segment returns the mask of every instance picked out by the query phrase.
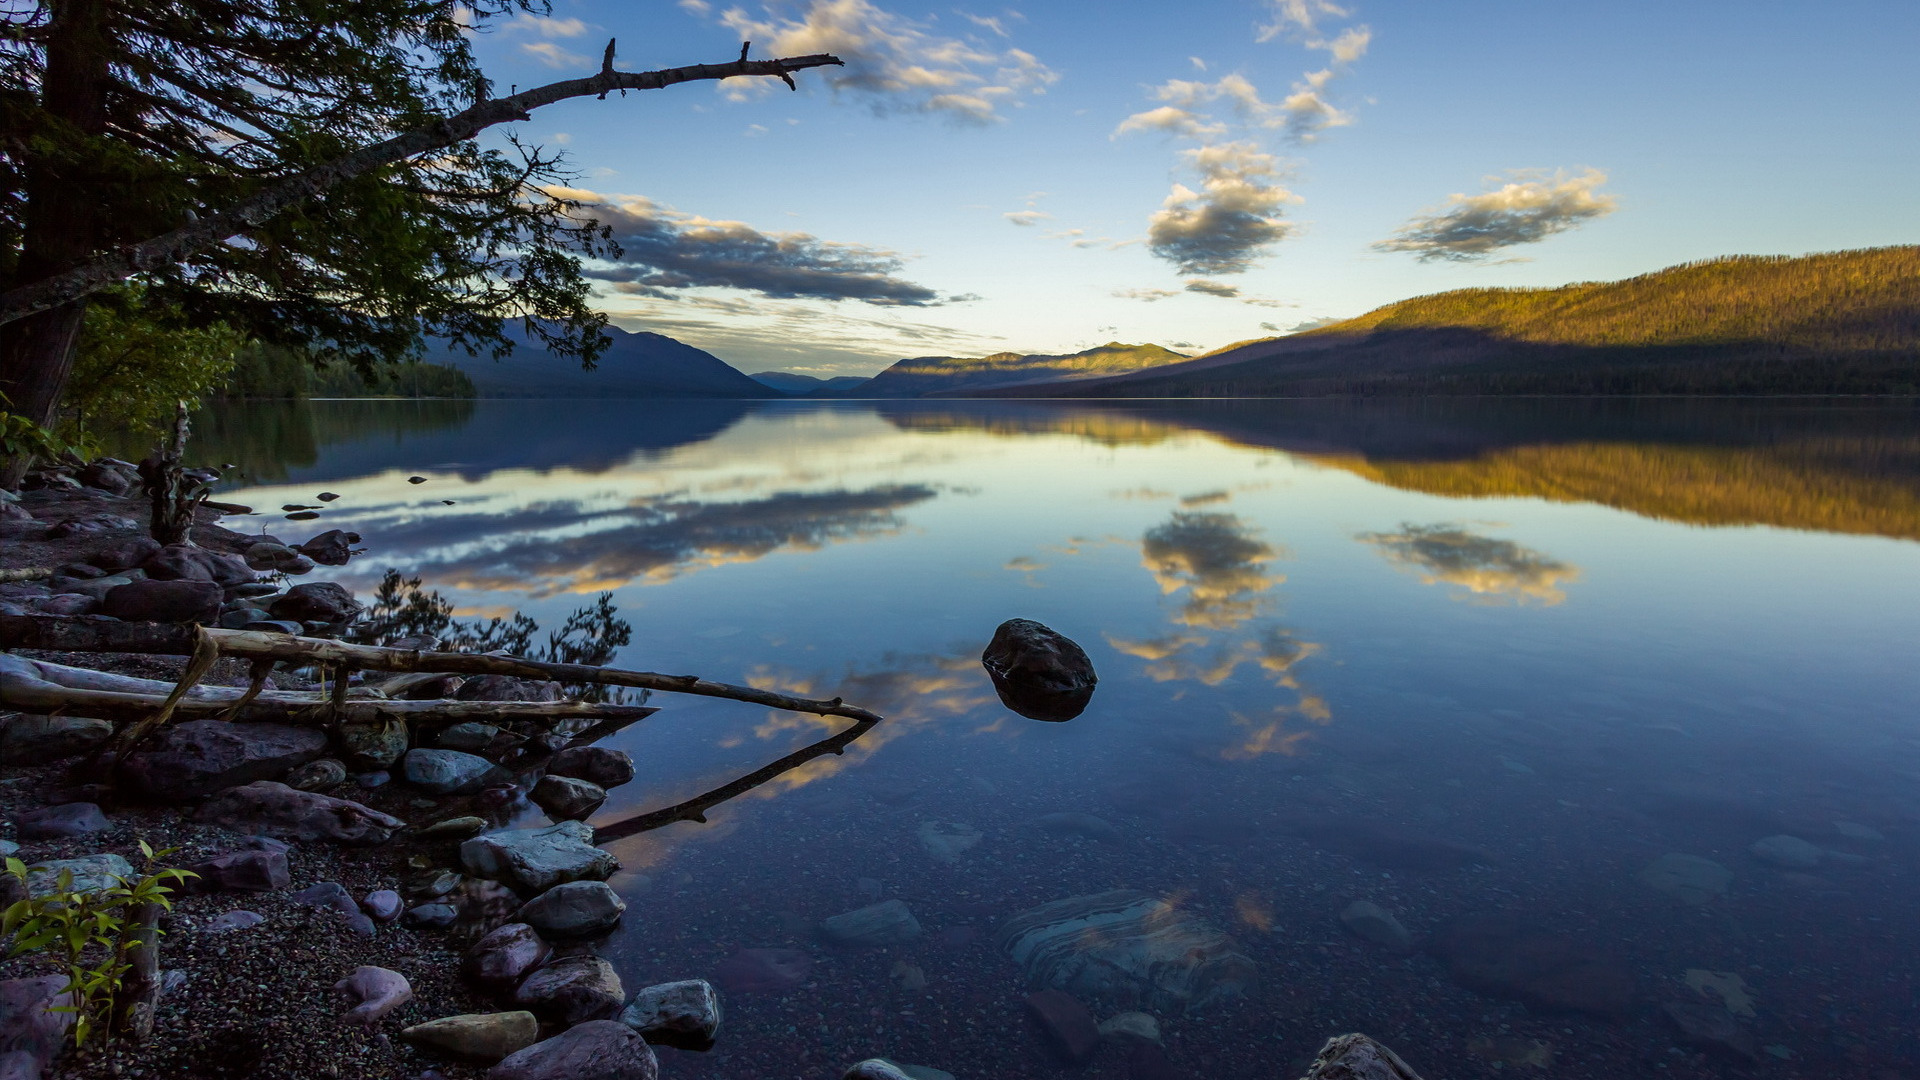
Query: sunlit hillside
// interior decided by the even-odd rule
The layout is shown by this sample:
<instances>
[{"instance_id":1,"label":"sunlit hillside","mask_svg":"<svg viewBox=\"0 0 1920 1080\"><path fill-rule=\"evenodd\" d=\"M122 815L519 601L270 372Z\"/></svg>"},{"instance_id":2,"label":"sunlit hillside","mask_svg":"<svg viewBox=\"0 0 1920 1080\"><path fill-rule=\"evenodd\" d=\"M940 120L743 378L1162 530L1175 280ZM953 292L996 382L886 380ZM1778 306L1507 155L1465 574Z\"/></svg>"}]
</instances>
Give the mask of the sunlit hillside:
<instances>
[{"instance_id":1,"label":"sunlit hillside","mask_svg":"<svg viewBox=\"0 0 1920 1080\"><path fill-rule=\"evenodd\" d=\"M1309 332L1237 345L1164 369L1070 384L989 392L998 396L1207 397L1422 393L1679 394L1920 394L1920 245L1794 257L1734 257L1687 264L1621 281L1538 289L1468 289L1415 298Z\"/></svg>"},{"instance_id":2,"label":"sunlit hillside","mask_svg":"<svg viewBox=\"0 0 1920 1080\"><path fill-rule=\"evenodd\" d=\"M1075 354L1053 355L1005 352L977 358L935 357L912 358L898 361L853 392L862 397L914 397L946 391L966 391L1036 382L1070 381L1135 372L1183 362L1188 357L1154 344L1131 345L1111 342Z\"/></svg>"}]
</instances>

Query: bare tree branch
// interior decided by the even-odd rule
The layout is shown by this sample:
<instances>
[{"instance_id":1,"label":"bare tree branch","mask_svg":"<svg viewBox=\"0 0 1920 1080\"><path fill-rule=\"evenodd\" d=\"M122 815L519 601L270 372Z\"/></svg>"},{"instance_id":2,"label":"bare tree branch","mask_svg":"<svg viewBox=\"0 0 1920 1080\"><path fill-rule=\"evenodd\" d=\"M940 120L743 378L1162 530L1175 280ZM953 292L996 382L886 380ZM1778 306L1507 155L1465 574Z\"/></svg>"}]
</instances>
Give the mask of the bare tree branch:
<instances>
[{"instance_id":1,"label":"bare tree branch","mask_svg":"<svg viewBox=\"0 0 1920 1080\"><path fill-rule=\"evenodd\" d=\"M244 232L293 205L317 197L337 185L381 167L468 140L492 125L530 119L531 110L575 97L594 96L603 99L612 91L660 89L685 82L742 77L778 77L793 89L792 72L816 67L844 65L841 59L828 54L755 61L747 59L748 44L743 44L739 60L643 72L623 72L612 69L614 42L609 42L600 72L589 78L566 80L482 102L423 127L358 150L309 171L280 180L223 211L207 215L180 228L142 242L126 245L80 266L0 294L0 324L65 304L128 277L174 263L192 253Z\"/></svg>"}]
</instances>

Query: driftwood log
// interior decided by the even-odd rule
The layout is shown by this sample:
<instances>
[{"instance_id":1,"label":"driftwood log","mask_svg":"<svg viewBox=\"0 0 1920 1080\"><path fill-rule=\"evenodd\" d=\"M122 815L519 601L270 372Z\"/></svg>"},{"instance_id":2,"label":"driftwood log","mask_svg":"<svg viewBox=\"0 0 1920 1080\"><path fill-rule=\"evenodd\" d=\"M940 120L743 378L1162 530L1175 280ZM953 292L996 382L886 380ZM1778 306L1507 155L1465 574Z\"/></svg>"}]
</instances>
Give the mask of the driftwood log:
<instances>
[{"instance_id":1,"label":"driftwood log","mask_svg":"<svg viewBox=\"0 0 1920 1080\"><path fill-rule=\"evenodd\" d=\"M351 644L332 640L263 632L214 629L175 624L93 621L55 616L0 616L0 648L87 652L114 652L194 656L203 641L210 641L221 655L257 660L326 665L339 669L495 675L619 686L736 700L788 711L835 716L873 724L882 717L836 698L826 700L807 699L758 688L715 682L690 675L673 675L576 664L551 663L507 656L455 652L433 652Z\"/></svg>"}]
</instances>

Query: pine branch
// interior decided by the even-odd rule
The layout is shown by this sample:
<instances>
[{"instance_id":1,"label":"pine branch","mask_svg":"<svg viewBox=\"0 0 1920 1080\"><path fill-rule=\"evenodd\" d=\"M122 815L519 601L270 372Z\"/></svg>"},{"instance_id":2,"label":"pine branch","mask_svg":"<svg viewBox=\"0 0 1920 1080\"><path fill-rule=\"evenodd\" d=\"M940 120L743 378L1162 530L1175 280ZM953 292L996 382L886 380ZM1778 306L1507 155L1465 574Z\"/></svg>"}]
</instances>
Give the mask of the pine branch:
<instances>
[{"instance_id":1,"label":"pine branch","mask_svg":"<svg viewBox=\"0 0 1920 1080\"><path fill-rule=\"evenodd\" d=\"M126 245L80 266L0 294L0 323L10 322L69 302L132 276L173 264L200 250L247 231L292 206L320 196L340 184L387 165L461 143L494 125L531 119L531 110L572 98L594 96L603 99L612 91L660 89L685 82L742 77L778 77L794 89L793 72L816 67L844 65L840 58L827 54L757 61L746 59L748 45L743 44L739 60L643 72L620 72L612 68L613 44L610 40L600 72L588 78L565 80L482 102L426 126L357 150L319 167L279 181L223 211L203 216L180 228L142 242Z\"/></svg>"}]
</instances>

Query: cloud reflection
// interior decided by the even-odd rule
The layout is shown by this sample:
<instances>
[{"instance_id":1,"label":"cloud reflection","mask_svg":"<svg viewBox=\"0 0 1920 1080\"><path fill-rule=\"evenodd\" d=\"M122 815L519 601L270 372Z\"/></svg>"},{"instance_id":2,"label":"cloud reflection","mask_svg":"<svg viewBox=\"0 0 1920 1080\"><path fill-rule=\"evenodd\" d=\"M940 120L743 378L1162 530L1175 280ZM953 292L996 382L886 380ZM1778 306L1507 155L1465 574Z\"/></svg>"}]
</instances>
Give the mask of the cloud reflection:
<instances>
[{"instance_id":1,"label":"cloud reflection","mask_svg":"<svg viewBox=\"0 0 1920 1080\"><path fill-rule=\"evenodd\" d=\"M1285 579L1264 566L1278 556L1276 550L1256 537L1252 529L1231 513L1176 511L1168 523L1149 529L1142 540L1143 565L1151 572L1165 594L1186 592L1185 602L1175 622L1200 629L1229 630L1263 613L1271 604L1262 594Z\"/></svg>"},{"instance_id":2,"label":"cloud reflection","mask_svg":"<svg viewBox=\"0 0 1920 1080\"><path fill-rule=\"evenodd\" d=\"M1562 586L1579 580L1580 569L1509 541L1476 535L1454 526L1442 524L1424 526L1404 524L1398 533L1362 533L1357 539L1375 546L1392 564L1417 574L1425 584L1448 584L1466 591L1454 595L1480 603L1521 605L1532 603L1553 607L1567 598Z\"/></svg>"}]
</instances>

